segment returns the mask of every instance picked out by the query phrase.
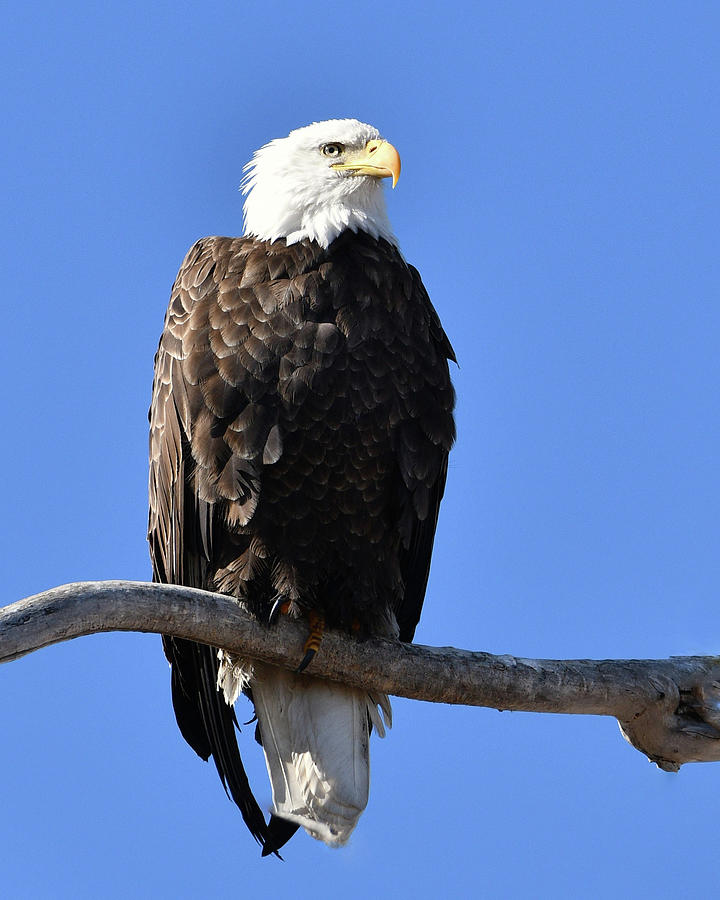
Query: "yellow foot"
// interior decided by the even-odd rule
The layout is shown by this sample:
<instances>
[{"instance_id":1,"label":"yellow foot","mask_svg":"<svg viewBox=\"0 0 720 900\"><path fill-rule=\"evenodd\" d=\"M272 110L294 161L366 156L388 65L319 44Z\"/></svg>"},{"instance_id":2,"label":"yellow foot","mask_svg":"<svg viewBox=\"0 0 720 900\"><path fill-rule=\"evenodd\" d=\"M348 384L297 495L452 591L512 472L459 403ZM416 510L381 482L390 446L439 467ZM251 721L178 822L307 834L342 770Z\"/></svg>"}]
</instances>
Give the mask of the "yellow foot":
<instances>
[{"instance_id":1,"label":"yellow foot","mask_svg":"<svg viewBox=\"0 0 720 900\"><path fill-rule=\"evenodd\" d=\"M323 615L317 611L311 610L308 615L308 619L310 628L310 633L305 643L304 648L305 654L300 664L296 670L297 674L303 672L314 658L320 646L325 626L325 620Z\"/></svg>"}]
</instances>

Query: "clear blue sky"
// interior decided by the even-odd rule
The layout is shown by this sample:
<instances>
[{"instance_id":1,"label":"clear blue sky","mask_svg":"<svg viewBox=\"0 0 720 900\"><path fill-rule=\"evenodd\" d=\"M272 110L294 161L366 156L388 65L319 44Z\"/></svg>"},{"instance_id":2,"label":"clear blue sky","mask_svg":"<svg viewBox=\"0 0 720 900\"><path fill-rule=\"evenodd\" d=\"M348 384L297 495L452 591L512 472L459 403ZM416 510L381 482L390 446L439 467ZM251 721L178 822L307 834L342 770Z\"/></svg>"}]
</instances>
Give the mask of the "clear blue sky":
<instances>
[{"instance_id":1,"label":"clear blue sky","mask_svg":"<svg viewBox=\"0 0 720 900\"><path fill-rule=\"evenodd\" d=\"M504 2L403 4L250 2L54 4L29 1L4 12L0 51L4 71L0 152L3 349L1 470L4 474L3 578L5 602L72 580L150 577L146 543L146 419L155 349L171 284L186 249L200 235L240 233L240 169L257 145L313 120L350 115L377 125L402 153L403 175L388 204L405 256L418 266L458 354L458 442L452 460L425 612L416 638L424 643L545 657L651 657L720 651L719 302L720 12L716 3ZM687 766L677 775L662 774L624 742L613 720L516 714L395 701L395 727L386 741L374 741L371 803L346 851L332 851L299 834L287 848L285 863L262 859L210 767L197 760L176 731L159 637L117 634L85 638L34 654L0 669L0 869L4 896L18 898L257 896L284 897L671 897L707 894L717 882L719 765ZM262 804L270 799L258 754L252 763Z\"/></svg>"}]
</instances>

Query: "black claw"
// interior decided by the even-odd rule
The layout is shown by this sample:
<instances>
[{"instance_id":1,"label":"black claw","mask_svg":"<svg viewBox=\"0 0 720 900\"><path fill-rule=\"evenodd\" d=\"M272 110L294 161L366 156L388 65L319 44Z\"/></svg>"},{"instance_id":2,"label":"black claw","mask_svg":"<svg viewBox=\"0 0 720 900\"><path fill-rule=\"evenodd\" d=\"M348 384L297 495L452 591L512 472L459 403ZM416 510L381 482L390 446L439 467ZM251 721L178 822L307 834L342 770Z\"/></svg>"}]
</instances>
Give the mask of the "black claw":
<instances>
[{"instance_id":1,"label":"black claw","mask_svg":"<svg viewBox=\"0 0 720 900\"><path fill-rule=\"evenodd\" d=\"M279 617L281 610L282 602L282 598L278 597L273 604L270 611L268 619L268 623L270 626L275 625Z\"/></svg>"},{"instance_id":2,"label":"black claw","mask_svg":"<svg viewBox=\"0 0 720 900\"><path fill-rule=\"evenodd\" d=\"M299 665L295 671L296 674L300 674L304 671L314 658L318 650L312 649L308 649Z\"/></svg>"}]
</instances>

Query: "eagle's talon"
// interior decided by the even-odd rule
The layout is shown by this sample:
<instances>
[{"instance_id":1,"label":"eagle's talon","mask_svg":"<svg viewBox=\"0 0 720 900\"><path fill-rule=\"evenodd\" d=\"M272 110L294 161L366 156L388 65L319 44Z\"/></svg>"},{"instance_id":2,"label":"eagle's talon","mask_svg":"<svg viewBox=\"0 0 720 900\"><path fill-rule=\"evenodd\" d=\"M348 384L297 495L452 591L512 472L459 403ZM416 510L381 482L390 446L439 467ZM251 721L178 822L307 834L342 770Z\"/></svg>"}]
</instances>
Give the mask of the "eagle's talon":
<instances>
[{"instance_id":1,"label":"eagle's talon","mask_svg":"<svg viewBox=\"0 0 720 900\"><path fill-rule=\"evenodd\" d=\"M310 649L306 651L306 652L302 660L298 666L295 671L296 674L301 674L307 667L314 658L317 652L317 649Z\"/></svg>"},{"instance_id":2,"label":"eagle's talon","mask_svg":"<svg viewBox=\"0 0 720 900\"><path fill-rule=\"evenodd\" d=\"M271 608L270 612L268 616L268 625L272 626L276 624L279 618L281 610L282 601L279 596L274 602Z\"/></svg>"},{"instance_id":3,"label":"eagle's talon","mask_svg":"<svg viewBox=\"0 0 720 900\"><path fill-rule=\"evenodd\" d=\"M268 625L273 626L276 624L281 614L287 614L290 607L290 602L285 600L281 597L278 597L274 602L268 617Z\"/></svg>"},{"instance_id":4,"label":"eagle's talon","mask_svg":"<svg viewBox=\"0 0 720 900\"><path fill-rule=\"evenodd\" d=\"M325 626L325 621L324 616L316 611L312 610L308 615L308 619L310 627L310 633L304 645L305 654L301 662L295 671L298 675L303 672L311 662L315 656L320 646Z\"/></svg>"}]
</instances>

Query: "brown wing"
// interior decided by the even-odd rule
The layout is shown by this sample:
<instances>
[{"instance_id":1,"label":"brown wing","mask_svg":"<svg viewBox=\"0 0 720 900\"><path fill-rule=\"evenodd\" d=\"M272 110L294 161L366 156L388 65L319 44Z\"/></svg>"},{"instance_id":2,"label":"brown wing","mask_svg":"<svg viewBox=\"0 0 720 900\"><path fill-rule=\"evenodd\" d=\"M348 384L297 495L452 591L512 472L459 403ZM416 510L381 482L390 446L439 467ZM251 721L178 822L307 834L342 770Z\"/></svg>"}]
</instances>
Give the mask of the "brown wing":
<instances>
[{"instance_id":1,"label":"brown wing","mask_svg":"<svg viewBox=\"0 0 720 900\"><path fill-rule=\"evenodd\" d=\"M209 304L217 305L217 297L228 277L227 269L241 242L209 238L197 243L185 258L174 286L155 363L155 375L150 413L149 540L155 581L213 589L212 576L225 531L219 518L220 511L242 525L250 519L257 504L259 485L252 443L266 442L271 426L265 434L252 422L238 428L238 441L244 438L250 459L232 453L214 431L217 419L233 421L248 404L245 390L252 392L251 375L240 373L233 386L221 380L217 361L225 358L209 321ZM178 725L188 743L204 761L212 757L224 787L239 808L250 831L263 848L273 851L284 842L271 834L250 788L237 746L235 713L217 690L217 649L164 635L163 645L172 669L172 698ZM222 332L229 342L237 336L237 324L230 321Z\"/></svg>"},{"instance_id":2,"label":"brown wing","mask_svg":"<svg viewBox=\"0 0 720 900\"><path fill-rule=\"evenodd\" d=\"M408 416L399 426L397 455L401 474L401 533L400 564L405 590L396 612L400 641L411 641L421 614L429 573L437 521L446 481L449 451L455 439L453 412L455 397L448 370L447 360L457 361L454 352L416 269L410 266L413 282L411 303L424 310L427 326L426 347L422 348L422 389L412 391L407 404Z\"/></svg>"}]
</instances>

